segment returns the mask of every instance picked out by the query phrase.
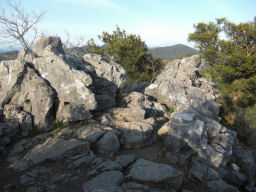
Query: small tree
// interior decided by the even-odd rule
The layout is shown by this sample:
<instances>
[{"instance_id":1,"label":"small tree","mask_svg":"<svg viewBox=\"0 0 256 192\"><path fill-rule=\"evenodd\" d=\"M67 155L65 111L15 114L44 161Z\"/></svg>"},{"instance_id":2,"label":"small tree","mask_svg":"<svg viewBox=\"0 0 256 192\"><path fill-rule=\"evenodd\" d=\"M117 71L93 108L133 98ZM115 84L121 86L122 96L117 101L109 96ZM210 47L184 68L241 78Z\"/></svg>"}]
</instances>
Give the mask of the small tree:
<instances>
[{"instance_id":1,"label":"small tree","mask_svg":"<svg viewBox=\"0 0 256 192\"><path fill-rule=\"evenodd\" d=\"M103 48L95 44L94 39L90 39L89 41L88 39L87 45L84 46L84 48L87 53L91 53L101 55L103 56L104 55L104 51Z\"/></svg>"},{"instance_id":2,"label":"small tree","mask_svg":"<svg viewBox=\"0 0 256 192\"><path fill-rule=\"evenodd\" d=\"M0 13L0 41L2 44L6 44L10 46L15 46L20 45L24 48L28 50L31 50L35 40L40 36L43 34L37 30L36 25L39 23L46 12L42 12L38 14L34 13L27 13L22 7L20 1L17 2L9 0L6 5L6 9L2 8L2 9Z\"/></svg>"},{"instance_id":3,"label":"small tree","mask_svg":"<svg viewBox=\"0 0 256 192\"><path fill-rule=\"evenodd\" d=\"M256 122L255 118L256 100L256 18L255 16L254 21L237 24L231 22L224 18L218 19L214 22L204 23L199 23L193 27L195 27L195 32L189 35L189 41L193 41L200 50L202 56L207 62L211 64L213 68L205 71L210 74L213 80L218 82L220 90L222 94L220 101L223 106L223 110L222 117L226 120L227 124L236 130L241 138L243 138L246 142L254 140L250 137L254 134L256 136ZM226 35L225 39L220 39L220 32ZM254 118L250 118L251 114L254 114Z\"/></svg>"},{"instance_id":4,"label":"small tree","mask_svg":"<svg viewBox=\"0 0 256 192\"><path fill-rule=\"evenodd\" d=\"M125 30L121 30L118 26L116 30L111 33L104 32L98 36L100 40L105 44L101 47L96 45L93 39L89 40L85 48L86 52L90 53L94 53L102 55L122 65L122 66L127 72L127 79L126 83L129 84L142 81L144 80L149 81L153 81L156 75L159 71L161 63L159 59L155 59L148 53L148 49L144 41L141 40L140 36L133 34L127 34Z\"/></svg>"}]
</instances>

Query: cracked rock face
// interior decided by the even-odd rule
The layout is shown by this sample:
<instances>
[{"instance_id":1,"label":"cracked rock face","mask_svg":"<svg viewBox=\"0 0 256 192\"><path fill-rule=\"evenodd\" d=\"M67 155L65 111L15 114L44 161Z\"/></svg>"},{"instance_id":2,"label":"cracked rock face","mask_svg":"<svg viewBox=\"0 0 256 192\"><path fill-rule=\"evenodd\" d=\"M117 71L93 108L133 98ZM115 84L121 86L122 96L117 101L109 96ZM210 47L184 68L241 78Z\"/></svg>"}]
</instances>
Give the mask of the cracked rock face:
<instances>
[{"instance_id":1,"label":"cracked rock face","mask_svg":"<svg viewBox=\"0 0 256 192\"><path fill-rule=\"evenodd\" d=\"M53 138L49 138L42 144L40 144L36 146L29 151L24 158L31 162L34 165L45 161L46 160L53 160L60 159L66 156L72 156L78 153L87 153L89 150L89 143L75 139L66 140L62 139Z\"/></svg>"},{"instance_id":2,"label":"cracked rock face","mask_svg":"<svg viewBox=\"0 0 256 192\"><path fill-rule=\"evenodd\" d=\"M76 58L71 55L65 55L59 38L53 37L47 37L39 40L34 47L34 53L21 50L17 60L2 62L0 66L0 163L8 161L9 167L1 166L0 177L0 191L7 192L63 191L106 192L185 191L194 189L195 181L200 192L210 189L214 191L238 191L237 187L242 190L254 191L255 182L255 165L252 152L244 149L235 142L236 136L235 132L226 128L219 123L219 106L215 101L218 95L214 84L200 77L199 72L203 67L197 56L171 61L153 84L142 82L127 89L128 95L122 100L123 107L114 108L116 91L123 86L125 79L125 72L118 64L104 60L101 56L87 55L83 58ZM58 125L61 120L71 121L69 123ZM28 133L36 127L39 132ZM51 127L56 117L57 126ZM15 169L15 176L8 176L13 173L11 169ZM175 108L173 113L170 107Z\"/></svg>"},{"instance_id":3,"label":"cracked rock face","mask_svg":"<svg viewBox=\"0 0 256 192\"><path fill-rule=\"evenodd\" d=\"M89 119L92 117L89 111L95 109L97 105L94 95L88 87L92 82L90 75L82 71L77 70L73 67L68 64L62 57L56 55L43 58L37 58L33 60L33 64L36 70L38 70L42 77L46 79L57 93L58 95L59 105L58 110L56 116L59 120L76 121L80 120Z\"/></svg>"},{"instance_id":4,"label":"cracked rock face","mask_svg":"<svg viewBox=\"0 0 256 192\"><path fill-rule=\"evenodd\" d=\"M101 56L93 54L85 54L83 58L84 58L85 61L89 63L94 67L95 71L98 76L106 79L111 82L112 82L119 88L123 87L125 82L126 75L126 71L118 64L112 61L108 61L101 57Z\"/></svg>"},{"instance_id":5,"label":"cracked rock face","mask_svg":"<svg viewBox=\"0 0 256 192\"><path fill-rule=\"evenodd\" d=\"M9 103L13 105L21 106L22 110L33 115L34 119L33 123L37 126L39 130L49 130L54 120L53 111L55 94L52 88L48 85L46 81L37 74L35 70L28 66L28 64L22 61L18 60L12 60L14 61L3 62L0 67L1 79L0 93L1 97L1 105L5 105ZM9 79L7 81L3 79Z\"/></svg>"},{"instance_id":6,"label":"cracked rock face","mask_svg":"<svg viewBox=\"0 0 256 192\"><path fill-rule=\"evenodd\" d=\"M211 101L217 99L219 95L215 85L205 79L199 78L199 69L201 64L200 61L199 56L192 56L192 57L181 59L183 60L175 60L165 66L162 73L161 72L154 83L149 85L145 90L145 94L150 95L156 98L160 102L165 104L169 106L173 106L177 110L182 110L188 107L192 107L196 110L203 115L216 119L218 117L219 109L220 105Z\"/></svg>"},{"instance_id":7,"label":"cracked rock face","mask_svg":"<svg viewBox=\"0 0 256 192\"><path fill-rule=\"evenodd\" d=\"M43 37L36 42L33 48L33 52L21 50L17 60L7 61L2 62L0 66L0 103L2 107L8 103L21 106L24 111L33 114L33 123L38 129L43 131L52 129L53 123L56 117L60 121L78 121L92 119L91 111L98 109L99 110L111 107L115 104L115 93L119 87L124 85L126 73L122 67L118 64L113 62L109 62L104 60L98 56L86 56L88 61L71 59L65 56L60 38L56 37Z\"/></svg>"}]
</instances>

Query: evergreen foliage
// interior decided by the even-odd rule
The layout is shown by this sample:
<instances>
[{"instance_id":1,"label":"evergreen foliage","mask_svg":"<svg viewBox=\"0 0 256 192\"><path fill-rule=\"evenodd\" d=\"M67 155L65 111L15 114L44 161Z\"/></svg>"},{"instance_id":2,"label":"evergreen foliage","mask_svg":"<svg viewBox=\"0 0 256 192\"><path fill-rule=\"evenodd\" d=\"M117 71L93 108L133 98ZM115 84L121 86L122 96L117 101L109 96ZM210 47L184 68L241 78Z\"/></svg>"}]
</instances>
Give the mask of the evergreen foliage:
<instances>
[{"instance_id":1,"label":"evergreen foliage","mask_svg":"<svg viewBox=\"0 0 256 192\"><path fill-rule=\"evenodd\" d=\"M250 108L250 115L252 107L256 102L256 16L254 21L237 24L231 22L224 18L216 19L216 22L194 24L195 32L190 34L188 40L195 42L201 53L202 58L212 65L213 68L206 71L211 76L214 81L218 82L222 95L220 101L223 105L224 110L223 112L223 116L228 124L235 129L241 131L240 129L256 129L256 127L250 127L254 123L249 124L246 120L248 118L245 111ZM223 39L219 38L222 34L226 35ZM254 114L256 122L256 110Z\"/></svg>"},{"instance_id":2,"label":"evergreen foliage","mask_svg":"<svg viewBox=\"0 0 256 192\"><path fill-rule=\"evenodd\" d=\"M104 48L99 46L95 44L93 39L90 40L85 47L84 47L87 53L92 53L99 54L104 56L108 59L110 59L122 65L122 66L127 72L127 84L136 83L142 81L148 81L152 82L162 66L161 59L157 58L153 58L148 52L148 48L145 43L145 42L141 40L140 36L133 34L127 34L125 30L121 30L118 26L113 33L104 32L97 37L104 43Z\"/></svg>"}]
</instances>

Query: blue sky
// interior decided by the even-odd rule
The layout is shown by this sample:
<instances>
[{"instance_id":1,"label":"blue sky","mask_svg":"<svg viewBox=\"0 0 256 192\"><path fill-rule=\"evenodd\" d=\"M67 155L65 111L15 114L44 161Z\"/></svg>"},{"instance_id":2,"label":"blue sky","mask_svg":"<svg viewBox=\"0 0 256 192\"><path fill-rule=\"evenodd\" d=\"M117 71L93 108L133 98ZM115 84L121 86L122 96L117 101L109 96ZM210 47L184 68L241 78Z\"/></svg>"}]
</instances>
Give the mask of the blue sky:
<instances>
[{"instance_id":1,"label":"blue sky","mask_svg":"<svg viewBox=\"0 0 256 192\"><path fill-rule=\"evenodd\" d=\"M46 10L47 12L39 26L43 30L50 35L58 35L66 38L66 31L69 32L74 42L77 39L82 38L86 41L91 38L97 39L97 37L103 31L112 32L118 25L121 29L125 29L129 33L133 33L139 35L150 47L155 46L160 46L173 45L179 43L190 45L187 41L188 34L194 31L193 24L203 21L204 22L213 21L217 18L224 17L236 23L243 22L252 21L256 13L256 0L118 0L30 0L21 0L22 5L26 10L38 12ZM6 0L0 0L1 7Z\"/></svg>"}]
</instances>

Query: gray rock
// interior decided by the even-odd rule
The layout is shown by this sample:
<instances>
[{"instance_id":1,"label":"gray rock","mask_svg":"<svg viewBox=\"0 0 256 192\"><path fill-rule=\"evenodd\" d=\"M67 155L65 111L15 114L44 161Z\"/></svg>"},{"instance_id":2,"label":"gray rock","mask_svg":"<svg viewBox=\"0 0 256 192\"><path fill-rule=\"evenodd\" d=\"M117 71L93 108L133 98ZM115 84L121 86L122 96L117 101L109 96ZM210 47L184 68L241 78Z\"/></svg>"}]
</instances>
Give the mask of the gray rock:
<instances>
[{"instance_id":1,"label":"gray rock","mask_svg":"<svg viewBox=\"0 0 256 192\"><path fill-rule=\"evenodd\" d=\"M127 174L127 178L130 178L136 181L145 182L150 182L157 183L164 182L168 183L169 186L175 189L179 189L183 181L183 173L180 171L171 167L171 166L163 164L159 164L155 163L142 159L139 159L133 164L132 165L128 175Z\"/></svg>"},{"instance_id":2,"label":"gray rock","mask_svg":"<svg viewBox=\"0 0 256 192\"><path fill-rule=\"evenodd\" d=\"M90 110L96 109L97 105L94 95L89 89L88 86L92 84L92 78L88 74L83 71L75 69L72 65L68 63L61 57L55 55L49 57L39 58L33 59L33 64L36 70L40 73L43 78L47 80L50 84L56 91L58 95L59 103L57 114L57 118L60 120L75 121L89 119L91 118Z\"/></svg>"},{"instance_id":3,"label":"gray rock","mask_svg":"<svg viewBox=\"0 0 256 192\"><path fill-rule=\"evenodd\" d=\"M6 150L2 147L0 145L0 159L2 159L6 157L7 155L7 154Z\"/></svg>"},{"instance_id":4,"label":"gray rock","mask_svg":"<svg viewBox=\"0 0 256 192\"><path fill-rule=\"evenodd\" d=\"M208 165L195 160L194 160L191 168L190 171L189 175L194 177L201 181L207 181L216 180L221 178L221 175L216 171L210 167Z\"/></svg>"},{"instance_id":5,"label":"gray rock","mask_svg":"<svg viewBox=\"0 0 256 192\"><path fill-rule=\"evenodd\" d=\"M89 155L91 154L80 157L82 158L77 159L68 165L67 168L72 169L74 169L80 167L82 165L89 165L95 158L95 156L93 155Z\"/></svg>"},{"instance_id":6,"label":"gray rock","mask_svg":"<svg viewBox=\"0 0 256 192\"><path fill-rule=\"evenodd\" d=\"M15 139L19 137L20 135L20 127L18 122L6 122L4 123L0 123L0 127L2 127L4 131L5 135L5 137L7 137L12 140L13 139ZM2 144L6 144L5 142Z\"/></svg>"},{"instance_id":7,"label":"gray rock","mask_svg":"<svg viewBox=\"0 0 256 192\"><path fill-rule=\"evenodd\" d=\"M57 190L57 185L53 184L49 186L47 186L47 191L52 192L58 191Z\"/></svg>"},{"instance_id":8,"label":"gray rock","mask_svg":"<svg viewBox=\"0 0 256 192\"><path fill-rule=\"evenodd\" d=\"M124 146L126 148L137 148L151 144L153 140L153 126L145 121L135 122L128 122L118 121L120 122L116 122L116 129L120 131L121 133L121 142Z\"/></svg>"},{"instance_id":9,"label":"gray rock","mask_svg":"<svg viewBox=\"0 0 256 192\"><path fill-rule=\"evenodd\" d=\"M122 173L118 171L107 171L95 177L91 180L87 181L83 184L83 191L86 192L90 192L94 191L95 192L101 190L108 192L114 191L117 192L123 192L123 188L119 187L124 180L124 178L123 173Z\"/></svg>"},{"instance_id":10,"label":"gray rock","mask_svg":"<svg viewBox=\"0 0 256 192\"><path fill-rule=\"evenodd\" d=\"M127 192L127 190L134 191L136 190L149 191L150 187L148 185L142 184L135 182L126 182L122 184L122 186Z\"/></svg>"},{"instance_id":11,"label":"gray rock","mask_svg":"<svg viewBox=\"0 0 256 192\"><path fill-rule=\"evenodd\" d=\"M192 122L194 119L196 114L195 113L185 112L176 112L178 113L173 113L172 116L173 120L176 121L180 122L181 123Z\"/></svg>"},{"instance_id":12,"label":"gray rock","mask_svg":"<svg viewBox=\"0 0 256 192\"><path fill-rule=\"evenodd\" d=\"M93 170L88 171L86 176L89 177L97 175L98 173L97 169L93 169Z\"/></svg>"},{"instance_id":13,"label":"gray rock","mask_svg":"<svg viewBox=\"0 0 256 192\"><path fill-rule=\"evenodd\" d=\"M107 131L104 135L96 144L97 148L100 153L105 154L118 153L120 148L119 137L118 139L117 132L113 130Z\"/></svg>"},{"instance_id":14,"label":"gray rock","mask_svg":"<svg viewBox=\"0 0 256 192\"><path fill-rule=\"evenodd\" d=\"M207 143L207 137L204 136L207 132L203 121L197 120L192 122L186 123L176 123L172 121L170 121L164 124L158 131L158 135L162 137L167 148L173 151L179 152L185 145L189 145L192 148L197 151L201 149L200 148L204 149Z\"/></svg>"},{"instance_id":15,"label":"gray rock","mask_svg":"<svg viewBox=\"0 0 256 192\"><path fill-rule=\"evenodd\" d=\"M104 113L103 115L98 118L99 122L103 125L110 126L114 126L115 123L113 122L115 121L113 117L111 116L114 114L108 113Z\"/></svg>"},{"instance_id":16,"label":"gray rock","mask_svg":"<svg viewBox=\"0 0 256 192\"><path fill-rule=\"evenodd\" d=\"M248 176L248 184L247 188L251 190L254 187L255 183L255 163L252 151L244 149L243 147L239 146L235 146L234 149L233 157L234 157L237 164L241 169L241 172L246 175Z\"/></svg>"},{"instance_id":17,"label":"gray rock","mask_svg":"<svg viewBox=\"0 0 256 192\"><path fill-rule=\"evenodd\" d=\"M224 181L220 179L221 180L216 180L208 182L208 187L212 190L218 192L239 192L239 189L234 186L228 184Z\"/></svg>"},{"instance_id":18,"label":"gray rock","mask_svg":"<svg viewBox=\"0 0 256 192\"><path fill-rule=\"evenodd\" d=\"M3 137L1 138L0 139L0 146L5 146L11 143L11 141L9 137Z\"/></svg>"},{"instance_id":19,"label":"gray rock","mask_svg":"<svg viewBox=\"0 0 256 192\"><path fill-rule=\"evenodd\" d=\"M27 70L22 82L20 85L20 91L15 93L12 98L10 102L12 104L22 106L23 110L33 115L34 119L34 125L40 130L47 130L51 129L54 120L54 109L56 93L54 91L43 78L42 78L36 73L34 69L27 67ZM29 127L25 120L23 120L22 128L25 129L25 133L27 134L26 127ZM26 121L32 121L30 119ZM33 127L30 125L30 129Z\"/></svg>"},{"instance_id":20,"label":"gray rock","mask_svg":"<svg viewBox=\"0 0 256 192\"><path fill-rule=\"evenodd\" d=\"M103 136L106 131L106 130L103 129L110 129L112 128L103 125L97 124L88 124L90 125L85 125L75 130L73 134L76 138L81 139L90 143L95 143L99 138Z\"/></svg>"},{"instance_id":21,"label":"gray rock","mask_svg":"<svg viewBox=\"0 0 256 192\"><path fill-rule=\"evenodd\" d=\"M5 117L5 118L4 122L9 123L16 123L19 125L20 135L23 136L27 136L30 130L31 132L32 128L32 123L33 125L32 119L32 115L27 112L21 110L22 107L15 105L7 104L4 106L4 110L3 113ZM4 130L7 132L9 131ZM13 99L15 97L14 95Z\"/></svg>"},{"instance_id":22,"label":"gray rock","mask_svg":"<svg viewBox=\"0 0 256 192\"><path fill-rule=\"evenodd\" d=\"M136 157L133 155L121 155L120 157L119 155L115 161L116 163L120 164L122 168L125 168L131 164L136 160Z\"/></svg>"},{"instance_id":23,"label":"gray rock","mask_svg":"<svg viewBox=\"0 0 256 192\"><path fill-rule=\"evenodd\" d=\"M23 186L28 186L32 185L36 183L36 179L33 177L25 175L23 175L19 177L19 184Z\"/></svg>"},{"instance_id":24,"label":"gray rock","mask_svg":"<svg viewBox=\"0 0 256 192\"><path fill-rule=\"evenodd\" d=\"M25 159L29 160L33 165L44 162L46 160L53 160L65 158L74 155L81 153L87 153L89 150L89 144L90 143L75 139L66 140L59 138L60 139L54 138L48 138L45 142L34 147L25 155Z\"/></svg>"},{"instance_id":25,"label":"gray rock","mask_svg":"<svg viewBox=\"0 0 256 192\"><path fill-rule=\"evenodd\" d=\"M129 93L133 92L137 92L144 93L145 88L150 85L150 83L146 81L141 81L143 82L136 83L129 86L125 89L125 92Z\"/></svg>"},{"instance_id":26,"label":"gray rock","mask_svg":"<svg viewBox=\"0 0 256 192\"><path fill-rule=\"evenodd\" d=\"M231 184L235 186L240 187L245 184L245 183L247 179L247 177L243 174L237 171L230 170L226 170L223 176L223 180L230 184Z\"/></svg>"},{"instance_id":27,"label":"gray rock","mask_svg":"<svg viewBox=\"0 0 256 192\"><path fill-rule=\"evenodd\" d=\"M1 81L0 95L1 101L0 101L2 106L8 103L15 104L22 106L24 111L31 113L35 116L35 125L38 125L46 127L49 125L44 125L44 123L51 123L47 121L47 115L51 114L52 109L53 105L53 92L44 80L32 69L24 61L18 60L11 61L5 62L1 65L0 70L1 77L4 79L10 79L7 81ZM21 127L24 129L23 134L27 135L27 130L31 126L27 126L23 116L23 122Z\"/></svg>"},{"instance_id":28,"label":"gray rock","mask_svg":"<svg viewBox=\"0 0 256 192\"><path fill-rule=\"evenodd\" d=\"M104 78L99 77L92 73L93 83L90 87L90 91L91 89L95 95L95 96L97 103L97 107L95 110L95 111L99 111L107 109L113 107L116 103L115 98L116 96L116 92L118 88L116 84Z\"/></svg>"},{"instance_id":29,"label":"gray rock","mask_svg":"<svg viewBox=\"0 0 256 192\"><path fill-rule=\"evenodd\" d=\"M165 154L165 158L170 162L175 164L178 163L179 159L178 158L178 154L176 153L168 152Z\"/></svg>"},{"instance_id":30,"label":"gray rock","mask_svg":"<svg viewBox=\"0 0 256 192\"><path fill-rule=\"evenodd\" d=\"M87 54L83 56L84 60L94 66L96 73L99 77L102 77L110 81L111 82L115 83L118 88L122 87L124 85L126 77L126 71L118 64L112 61L108 61L100 56L100 55L91 54Z\"/></svg>"},{"instance_id":31,"label":"gray rock","mask_svg":"<svg viewBox=\"0 0 256 192\"><path fill-rule=\"evenodd\" d=\"M150 100L149 97L141 93L136 92L132 92L126 97L124 99L127 106L128 107L132 109L135 108L135 109L139 107L144 110L146 111L145 116L148 117L156 117L163 116L168 117L169 115L169 113L164 105L161 104ZM136 113L137 116L139 111L137 112ZM142 112L139 113L143 114Z\"/></svg>"},{"instance_id":32,"label":"gray rock","mask_svg":"<svg viewBox=\"0 0 256 192\"><path fill-rule=\"evenodd\" d=\"M43 190L39 187L32 187L34 186L30 187L25 191L28 192L43 192Z\"/></svg>"},{"instance_id":33,"label":"gray rock","mask_svg":"<svg viewBox=\"0 0 256 192\"><path fill-rule=\"evenodd\" d=\"M33 52L37 54L39 56L44 57L51 56L55 55L64 54L64 51L63 51L61 39L59 37L55 37L52 36L48 37L44 37L40 39L37 41L36 42L33 48Z\"/></svg>"},{"instance_id":34,"label":"gray rock","mask_svg":"<svg viewBox=\"0 0 256 192\"><path fill-rule=\"evenodd\" d=\"M64 183L68 182L68 180L73 176L69 173L64 173L66 174L62 174L54 176L53 181L56 182L63 182L61 183L65 182Z\"/></svg>"},{"instance_id":35,"label":"gray rock","mask_svg":"<svg viewBox=\"0 0 256 192\"><path fill-rule=\"evenodd\" d=\"M104 159L99 157L97 157L91 162L90 166L91 164L91 168L95 168L99 165L104 162Z\"/></svg>"},{"instance_id":36,"label":"gray rock","mask_svg":"<svg viewBox=\"0 0 256 192\"><path fill-rule=\"evenodd\" d=\"M175 107L175 110L178 110L183 108L189 105L189 100L186 93L186 89L187 89L184 84L175 79L171 79L170 81L164 80L160 81L156 81L152 84L149 85L145 90L145 94L152 96L156 98L157 98L158 102L166 104L166 105Z\"/></svg>"},{"instance_id":37,"label":"gray rock","mask_svg":"<svg viewBox=\"0 0 256 192\"><path fill-rule=\"evenodd\" d=\"M27 160L22 159L20 160L16 158L14 159L16 160L13 160L11 165L9 167L14 169L15 170L20 171L24 171L24 170L28 169L29 165Z\"/></svg>"},{"instance_id":38,"label":"gray rock","mask_svg":"<svg viewBox=\"0 0 256 192\"><path fill-rule=\"evenodd\" d=\"M110 160L105 160L107 161L104 161L96 167L97 170L102 171L117 170L122 171L122 169L121 165L115 162Z\"/></svg>"},{"instance_id":39,"label":"gray rock","mask_svg":"<svg viewBox=\"0 0 256 192\"><path fill-rule=\"evenodd\" d=\"M113 118L120 120L120 121L133 122L137 121L141 121L145 119L145 110L144 110L139 107L135 106L136 107L124 108L113 108L110 110L109 110L111 113Z\"/></svg>"},{"instance_id":40,"label":"gray rock","mask_svg":"<svg viewBox=\"0 0 256 192\"><path fill-rule=\"evenodd\" d=\"M13 60L9 61L5 61L1 62L0 67L0 80L1 84L0 89L0 106L4 106L4 105L9 103L13 95L20 90L20 85L23 80L23 78L25 74L27 64L23 61L19 60ZM8 80L8 81L5 80L9 79Z\"/></svg>"},{"instance_id":41,"label":"gray rock","mask_svg":"<svg viewBox=\"0 0 256 192\"><path fill-rule=\"evenodd\" d=\"M163 125L158 131L158 135L163 138L164 143L167 148L173 152L180 152L180 154L186 154L180 151L184 150L184 147L188 146L200 157L211 163L214 167L225 166L230 159L232 152L232 147L236 137L236 133L228 129L221 125L215 120L206 118L197 113L187 112L178 112L173 115L173 119ZM188 158L192 154L188 154ZM186 158L186 155L183 157Z\"/></svg>"},{"instance_id":42,"label":"gray rock","mask_svg":"<svg viewBox=\"0 0 256 192\"><path fill-rule=\"evenodd\" d=\"M11 156L18 155L16 154L24 151L24 145L23 147L24 142L23 141L25 140L22 140L18 142L14 144L14 145L10 151L9 156Z\"/></svg>"},{"instance_id":43,"label":"gray rock","mask_svg":"<svg viewBox=\"0 0 256 192\"><path fill-rule=\"evenodd\" d=\"M208 88L204 90L200 88L201 84L197 82L199 78L198 73L200 61L198 56L192 56L192 57L181 59L183 60L176 60L166 65L162 72L158 76L156 81L145 89L145 94L155 97L158 101L167 105L175 107L175 111L183 110L183 109L188 107L192 107L202 114L211 118L216 119L218 116L220 105L213 101L212 102L212 98L216 99L215 94L216 87L213 83L208 86L203 86ZM207 80L200 78L201 81L207 82Z\"/></svg>"}]
</instances>

